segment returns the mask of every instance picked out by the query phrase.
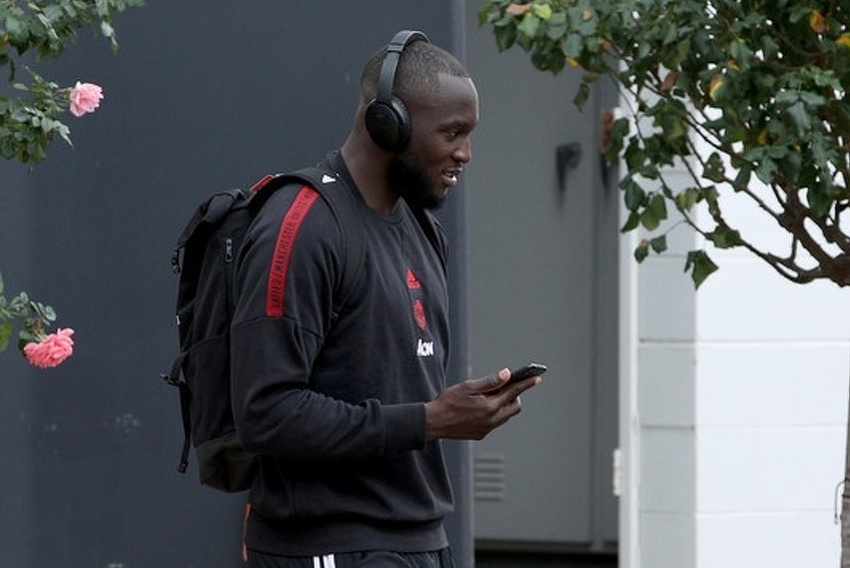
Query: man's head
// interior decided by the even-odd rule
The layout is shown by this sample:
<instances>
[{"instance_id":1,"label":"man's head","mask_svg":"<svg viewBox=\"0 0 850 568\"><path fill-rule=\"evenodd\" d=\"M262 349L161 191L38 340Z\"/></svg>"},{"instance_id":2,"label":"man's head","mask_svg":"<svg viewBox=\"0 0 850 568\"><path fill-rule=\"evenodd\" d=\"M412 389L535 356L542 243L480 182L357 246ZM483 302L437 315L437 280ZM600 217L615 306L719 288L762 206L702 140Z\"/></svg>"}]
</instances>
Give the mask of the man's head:
<instances>
[{"instance_id":1,"label":"man's head","mask_svg":"<svg viewBox=\"0 0 850 568\"><path fill-rule=\"evenodd\" d=\"M454 186L463 167L471 158L469 135L478 121L478 95L465 67L451 54L428 42L423 36L414 36L397 56L391 45L389 57L398 57L391 88L380 89L382 68L388 53L387 47L380 49L368 62L361 77L361 91L364 103L368 103L365 118L373 143L392 155L388 166L388 179L393 190L414 206L431 208L441 205L449 189ZM369 108L386 103L387 89L392 98L392 112L400 115L405 130L398 136L391 135L389 140L385 140L382 133L375 134L369 124Z\"/></svg>"}]
</instances>

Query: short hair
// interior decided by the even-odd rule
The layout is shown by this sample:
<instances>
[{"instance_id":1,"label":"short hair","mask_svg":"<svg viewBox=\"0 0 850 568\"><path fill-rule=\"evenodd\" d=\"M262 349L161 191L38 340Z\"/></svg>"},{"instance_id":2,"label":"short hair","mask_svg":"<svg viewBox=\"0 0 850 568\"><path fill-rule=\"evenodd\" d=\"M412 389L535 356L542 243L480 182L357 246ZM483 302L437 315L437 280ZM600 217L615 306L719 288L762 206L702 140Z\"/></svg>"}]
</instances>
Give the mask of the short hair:
<instances>
[{"instance_id":1,"label":"short hair","mask_svg":"<svg viewBox=\"0 0 850 568\"><path fill-rule=\"evenodd\" d=\"M434 95L439 87L439 74L468 78L470 74L462 63L452 54L429 42L420 40L409 43L401 53L396 71L392 93L403 100L414 94L428 96ZM384 46L374 53L365 66L361 78L361 91L367 100L373 99L377 94L380 71L388 49Z\"/></svg>"}]
</instances>

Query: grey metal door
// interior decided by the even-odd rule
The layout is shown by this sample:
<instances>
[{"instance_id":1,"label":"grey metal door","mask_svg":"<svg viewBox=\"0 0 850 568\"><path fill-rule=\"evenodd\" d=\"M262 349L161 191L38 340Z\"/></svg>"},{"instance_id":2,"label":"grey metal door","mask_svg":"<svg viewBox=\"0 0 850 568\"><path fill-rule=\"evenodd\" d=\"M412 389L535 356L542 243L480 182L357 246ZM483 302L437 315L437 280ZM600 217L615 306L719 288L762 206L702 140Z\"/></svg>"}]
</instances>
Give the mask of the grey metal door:
<instances>
[{"instance_id":1,"label":"grey metal door","mask_svg":"<svg viewBox=\"0 0 850 568\"><path fill-rule=\"evenodd\" d=\"M571 103L578 84L578 71L554 77L533 68L527 55L517 49L498 55L491 29L474 27L468 33L468 61L481 95L481 125L474 135L473 160L468 173L469 310L470 352L474 375L537 360L550 365L543 385L523 396L523 414L473 448L475 532L479 548L598 551L617 549L617 504L612 492L612 456L617 443L617 219L619 198L599 154L602 112L613 104L613 92L599 87L582 113ZM559 147L567 145L581 154L577 162L567 164L561 188L556 157ZM478 8L468 8L469 22Z\"/></svg>"}]
</instances>

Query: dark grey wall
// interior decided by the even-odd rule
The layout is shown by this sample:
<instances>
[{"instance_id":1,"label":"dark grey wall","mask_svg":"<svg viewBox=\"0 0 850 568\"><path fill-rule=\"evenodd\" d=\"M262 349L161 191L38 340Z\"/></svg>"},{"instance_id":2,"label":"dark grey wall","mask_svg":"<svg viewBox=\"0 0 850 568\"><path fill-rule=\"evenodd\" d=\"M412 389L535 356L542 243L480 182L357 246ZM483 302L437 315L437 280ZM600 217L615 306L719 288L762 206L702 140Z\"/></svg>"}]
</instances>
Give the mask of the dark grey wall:
<instances>
[{"instance_id":1,"label":"dark grey wall","mask_svg":"<svg viewBox=\"0 0 850 568\"><path fill-rule=\"evenodd\" d=\"M354 111L360 67L370 53L402 27L422 28L436 43L460 52L464 44L462 1L277 2L270 0L148 0L147 6L118 17L119 54L86 32L61 61L41 70L64 85L80 79L102 84L106 97L97 113L78 120L67 114L75 148L57 142L46 162L30 171L17 163L0 163L0 267L10 293L25 289L60 312L59 326L75 328L76 354L61 367L45 372L32 368L11 349L0 356L0 439L4 452L0 483L0 565L28 567L239 567L242 496L226 496L198 486L193 468L185 477L175 472L182 437L176 393L158 381L177 348L171 313L176 282L168 260L175 238L198 201L213 189L250 183L264 173L312 163L342 141ZM463 280L463 199L456 196L443 216L455 241L456 343L453 377L466 368ZM451 521L452 536L461 566L472 558L465 483L469 468L466 446L449 445L462 510Z\"/></svg>"}]
</instances>

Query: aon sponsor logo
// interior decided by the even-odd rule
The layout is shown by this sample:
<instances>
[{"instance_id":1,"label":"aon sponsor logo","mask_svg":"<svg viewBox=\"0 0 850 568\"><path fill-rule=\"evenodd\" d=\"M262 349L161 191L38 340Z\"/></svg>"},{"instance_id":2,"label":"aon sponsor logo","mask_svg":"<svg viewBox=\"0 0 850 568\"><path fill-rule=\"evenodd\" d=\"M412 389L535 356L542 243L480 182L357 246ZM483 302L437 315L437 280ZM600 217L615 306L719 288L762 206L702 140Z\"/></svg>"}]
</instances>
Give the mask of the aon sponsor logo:
<instances>
[{"instance_id":1,"label":"aon sponsor logo","mask_svg":"<svg viewBox=\"0 0 850 568\"><path fill-rule=\"evenodd\" d=\"M434 341L424 341L419 338L417 348L417 355L420 357L426 357L434 355Z\"/></svg>"}]
</instances>

